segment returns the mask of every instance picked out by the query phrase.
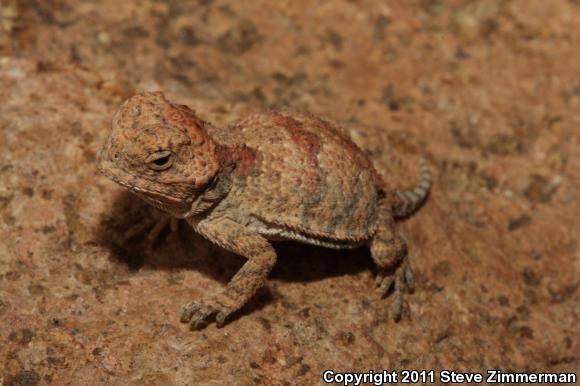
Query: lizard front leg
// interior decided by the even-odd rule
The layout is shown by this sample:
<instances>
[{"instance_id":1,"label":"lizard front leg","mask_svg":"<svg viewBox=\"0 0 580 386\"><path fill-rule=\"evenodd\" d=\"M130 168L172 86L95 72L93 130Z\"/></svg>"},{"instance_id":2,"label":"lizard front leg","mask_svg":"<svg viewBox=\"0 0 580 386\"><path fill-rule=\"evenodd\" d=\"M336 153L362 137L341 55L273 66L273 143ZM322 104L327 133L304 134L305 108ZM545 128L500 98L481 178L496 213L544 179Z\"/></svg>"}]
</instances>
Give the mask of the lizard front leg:
<instances>
[{"instance_id":1,"label":"lizard front leg","mask_svg":"<svg viewBox=\"0 0 580 386\"><path fill-rule=\"evenodd\" d=\"M190 323L192 329L202 328L214 314L217 326L223 325L227 316L240 308L250 299L265 282L276 261L276 252L269 242L259 234L229 219L209 220L205 219L198 223L191 223L195 230L209 240L232 252L249 259L233 278L223 291L214 296L194 301L184 307L181 321Z\"/></svg>"},{"instance_id":2,"label":"lizard front leg","mask_svg":"<svg viewBox=\"0 0 580 386\"><path fill-rule=\"evenodd\" d=\"M168 215L162 215L159 219L152 218L138 223L129 228L123 235L121 239L123 243L127 241L143 234L146 234L145 239L145 250L150 253L153 249L154 245L158 240L162 232L169 226L170 232L170 237L177 238L179 229L179 219L167 216Z\"/></svg>"}]
</instances>

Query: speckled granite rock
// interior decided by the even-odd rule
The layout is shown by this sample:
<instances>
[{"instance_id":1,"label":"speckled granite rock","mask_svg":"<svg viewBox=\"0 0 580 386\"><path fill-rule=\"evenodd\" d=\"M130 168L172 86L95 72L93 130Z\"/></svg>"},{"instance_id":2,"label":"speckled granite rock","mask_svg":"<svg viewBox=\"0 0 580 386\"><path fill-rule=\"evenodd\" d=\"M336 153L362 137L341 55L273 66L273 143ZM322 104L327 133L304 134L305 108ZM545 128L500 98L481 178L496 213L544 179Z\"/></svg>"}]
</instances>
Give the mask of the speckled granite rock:
<instances>
[{"instance_id":1,"label":"speckled granite rock","mask_svg":"<svg viewBox=\"0 0 580 386\"><path fill-rule=\"evenodd\" d=\"M0 382L9 385L224 385L308 385L321 383L322 370L442 369L481 371L493 367L508 370L578 370L580 362L579 275L580 103L579 79L580 3L572 1L435 1L349 2L264 1L246 2L205 1L77 2L73 0L12 2L0 1L0 352ZM153 220L157 214L96 173L94 159L116 105L138 90L164 89L170 99L189 104L204 118L221 125L249 112L272 107L308 110L349 126L353 138L375 158L378 169L399 183L414 170L417 154L426 153L437 175L436 186L426 208L401 226L410 246L418 284L398 325L387 318L388 301L375 298L370 259L366 251L337 252L291 244L277 245L281 258L269 284L227 327L191 332L177 320L183 303L223 285L243 263L241 259L214 247L182 226L177 235L169 235L148 252L141 232L123 242L122 235L135 223Z\"/></svg>"}]
</instances>

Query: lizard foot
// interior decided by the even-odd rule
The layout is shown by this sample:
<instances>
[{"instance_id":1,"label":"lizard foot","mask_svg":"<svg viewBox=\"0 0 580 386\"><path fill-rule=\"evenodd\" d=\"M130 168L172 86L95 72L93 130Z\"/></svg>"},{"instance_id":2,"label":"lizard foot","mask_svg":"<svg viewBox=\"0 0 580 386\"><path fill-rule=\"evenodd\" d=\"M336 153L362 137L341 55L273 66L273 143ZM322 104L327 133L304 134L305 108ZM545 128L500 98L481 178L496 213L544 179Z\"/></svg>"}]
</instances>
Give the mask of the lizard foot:
<instances>
[{"instance_id":1,"label":"lizard foot","mask_svg":"<svg viewBox=\"0 0 580 386\"><path fill-rule=\"evenodd\" d=\"M215 317L215 322L218 327L222 327L228 315L232 313L236 309L225 305L214 297L215 298L204 299L193 301L185 306L181 318L181 322L190 324L191 329L196 330L201 329L211 322L211 318Z\"/></svg>"},{"instance_id":2,"label":"lizard foot","mask_svg":"<svg viewBox=\"0 0 580 386\"><path fill-rule=\"evenodd\" d=\"M383 297L392 291L393 291L393 300L390 309L390 313L394 321L399 321L402 315L405 293L412 293L414 289L414 275L407 258L405 261L398 267L396 269L382 270L376 275L377 292Z\"/></svg>"},{"instance_id":3,"label":"lizard foot","mask_svg":"<svg viewBox=\"0 0 580 386\"><path fill-rule=\"evenodd\" d=\"M173 238L177 238L179 226L179 220L171 217L164 216L159 219L148 219L148 220L137 224L126 231L123 237L125 241L136 237L145 233L145 250L149 252L153 250L156 243L165 229L169 227L170 229L169 237Z\"/></svg>"}]
</instances>

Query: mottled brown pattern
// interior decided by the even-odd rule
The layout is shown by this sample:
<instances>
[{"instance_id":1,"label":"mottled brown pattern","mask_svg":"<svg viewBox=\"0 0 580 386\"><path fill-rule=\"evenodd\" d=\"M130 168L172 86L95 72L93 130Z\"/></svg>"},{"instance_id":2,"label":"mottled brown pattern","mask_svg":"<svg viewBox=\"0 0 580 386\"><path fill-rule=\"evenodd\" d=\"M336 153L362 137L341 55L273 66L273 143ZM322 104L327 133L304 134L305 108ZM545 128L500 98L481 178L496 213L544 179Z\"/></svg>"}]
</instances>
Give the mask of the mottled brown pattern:
<instances>
[{"instance_id":1,"label":"mottled brown pattern","mask_svg":"<svg viewBox=\"0 0 580 386\"><path fill-rule=\"evenodd\" d=\"M264 283L276 260L276 254L268 240L292 240L332 248L352 248L367 244L378 267L377 290L383 295L394 289L396 295L392 305L392 315L396 320L400 317L404 292L412 287L413 276L406 258L406 243L396 234L393 217L403 217L415 211L425 199L431 186L431 178L426 165L422 164L421 183L414 190L407 192L387 192L384 183L365 154L338 128L315 116L293 113L274 112L253 115L227 128L214 127L198 118L187 106L170 104L160 92L139 94L125 102L115 116L111 133L100 154L99 169L115 181L127 187L147 201L177 217L185 218L196 231L214 243L248 259L222 293L190 303L184 310L182 320L191 324L192 328L202 328L214 315L217 324L223 324L227 316L244 305Z\"/></svg>"},{"instance_id":2,"label":"mottled brown pattern","mask_svg":"<svg viewBox=\"0 0 580 386\"><path fill-rule=\"evenodd\" d=\"M304 188L304 199L301 205L300 222L300 226L305 229L309 228L310 221L317 216L312 214L313 210L321 203L322 199L328 188L326 180L326 172L319 166L318 157L321 146L321 141L319 135L304 129L302 122L290 116L277 112L271 112L273 123L288 131L290 138L300 152L305 155L303 168Z\"/></svg>"},{"instance_id":3,"label":"mottled brown pattern","mask_svg":"<svg viewBox=\"0 0 580 386\"><path fill-rule=\"evenodd\" d=\"M290 138L297 144L300 149L307 153L314 162L321 145L319 136L314 133L304 130L301 122L290 116L284 115L278 112L273 112L272 115L274 123L288 130L290 134Z\"/></svg>"},{"instance_id":4,"label":"mottled brown pattern","mask_svg":"<svg viewBox=\"0 0 580 386\"><path fill-rule=\"evenodd\" d=\"M219 164L213 155L215 148L215 144L202 129L203 124L190 109L169 104L161 93L140 94L123 103L113 119L112 129L108 140L101 150L99 157L99 169L112 179L127 187L142 197L149 197L148 201L156 206L169 211L175 216L182 217L192 204L194 192L211 183L219 169ZM160 152L171 148L173 165L163 173L151 169L151 163L147 158L156 152Z\"/></svg>"},{"instance_id":5,"label":"mottled brown pattern","mask_svg":"<svg viewBox=\"0 0 580 386\"><path fill-rule=\"evenodd\" d=\"M184 105L167 105L160 116L165 118L167 123L172 125L186 127L194 145L201 145L206 140L202 130L203 122L196 117L194 111Z\"/></svg>"},{"instance_id":6,"label":"mottled brown pattern","mask_svg":"<svg viewBox=\"0 0 580 386\"><path fill-rule=\"evenodd\" d=\"M244 177L256 169L256 163L261 162L261 156L259 152L242 144L230 147L218 145L216 149L216 156L220 165L221 165L222 170L226 170L229 172L234 172L237 177Z\"/></svg>"}]
</instances>

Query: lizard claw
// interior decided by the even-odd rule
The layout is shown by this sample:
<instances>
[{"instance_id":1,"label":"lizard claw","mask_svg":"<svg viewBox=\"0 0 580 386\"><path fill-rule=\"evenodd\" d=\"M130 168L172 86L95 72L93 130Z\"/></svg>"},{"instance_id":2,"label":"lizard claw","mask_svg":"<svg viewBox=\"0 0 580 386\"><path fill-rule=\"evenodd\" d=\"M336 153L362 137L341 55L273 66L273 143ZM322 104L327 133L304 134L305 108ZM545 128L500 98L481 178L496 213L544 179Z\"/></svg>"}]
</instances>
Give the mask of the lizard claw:
<instances>
[{"instance_id":1,"label":"lizard claw","mask_svg":"<svg viewBox=\"0 0 580 386\"><path fill-rule=\"evenodd\" d=\"M192 330L197 330L201 329L211 322L211 318L215 315L216 326L220 327L223 326L227 317L233 310L213 299L201 299L203 300L194 301L185 306L181 318L181 322L185 323L189 323Z\"/></svg>"}]
</instances>

